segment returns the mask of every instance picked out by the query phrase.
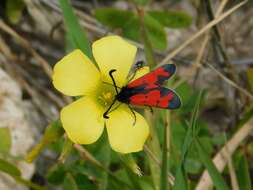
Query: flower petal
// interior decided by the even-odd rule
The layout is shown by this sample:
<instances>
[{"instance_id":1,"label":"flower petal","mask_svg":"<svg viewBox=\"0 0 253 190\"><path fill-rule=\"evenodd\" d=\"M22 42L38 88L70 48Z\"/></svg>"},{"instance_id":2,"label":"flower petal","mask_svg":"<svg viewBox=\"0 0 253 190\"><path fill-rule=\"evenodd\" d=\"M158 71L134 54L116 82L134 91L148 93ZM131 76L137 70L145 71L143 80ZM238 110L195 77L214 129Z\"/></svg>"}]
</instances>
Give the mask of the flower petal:
<instances>
[{"instance_id":1,"label":"flower petal","mask_svg":"<svg viewBox=\"0 0 253 190\"><path fill-rule=\"evenodd\" d=\"M126 84L126 80L132 64L133 64L135 57L137 49L135 46L122 39L121 37L117 36L108 36L94 42L92 46L93 54L94 57L100 69L104 81L112 83L112 81L109 75L109 71L116 68L116 72L114 73L114 77L116 81L117 85L121 87Z\"/></svg>"},{"instance_id":2,"label":"flower petal","mask_svg":"<svg viewBox=\"0 0 253 190\"><path fill-rule=\"evenodd\" d=\"M136 116L136 122L134 126L134 116L133 114L126 105L121 105L121 106L109 114L109 119L106 120L106 126L109 138L109 141L111 145L112 149L113 149L118 152L125 153L137 152L143 149L143 146L149 134L149 129L148 125L146 121L139 113L135 112L134 112Z\"/></svg>"},{"instance_id":3,"label":"flower petal","mask_svg":"<svg viewBox=\"0 0 253 190\"><path fill-rule=\"evenodd\" d=\"M63 108L60 115L63 127L65 130L68 136L74 143L83 144L90 144L96 141L101 135L103 131L104 126L104 122L103 117L102 115L104 111L102 107L93 99L89 97L83 97L67 106Z\"/></svg>"},{"instance_id":4,"label":"flower petal","mask_svg":"<svg viewBox=\"0 0 253 190\"><path fill-rule=\"evenodd\" d=\"M85 55L78 49L77 49L67 55L60 60L54 67L53 79L53 83L54 87L65 95L74 96L86 95L92 93L97 87L100 81L100 74L98 70L95 66L86 55Z\"/></svg>"}]
</instances>

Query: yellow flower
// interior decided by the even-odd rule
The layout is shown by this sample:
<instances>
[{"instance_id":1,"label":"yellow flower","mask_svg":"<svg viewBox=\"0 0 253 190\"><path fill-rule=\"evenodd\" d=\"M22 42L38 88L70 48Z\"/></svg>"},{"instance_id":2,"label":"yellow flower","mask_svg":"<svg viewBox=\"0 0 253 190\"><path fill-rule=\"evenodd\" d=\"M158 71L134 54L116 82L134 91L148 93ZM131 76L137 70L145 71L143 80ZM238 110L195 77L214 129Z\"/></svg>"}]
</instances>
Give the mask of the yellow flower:
<instances>
[{"instance_id":1,"label":"yellow flower","mask_svg":"<svg viewBox=\"0 0 253 190\"><path fill-rule=\"evenodd\" d=\"M63 108L60 115L62 124L68 136L74 143L81 144L90 144L95 142L101 135L105 125L111 147L116 151L123 153L137 152L143 149L143 146L149 134L149 128L147 122L139 113L135 112L136 118L135 123L133 114L127 105L118 102L108 114L109 119L104 119L103 114L111 104L116 93L111 79L109 75L110 70L115 69L114 78L118 87L122 87L128 83L128 75L131 67L134 62L137 49L134 45L130 44L118 36L108 36L94 42L92 46L93 55L99 68L94 65L90 59L79 50L75 50L64 57L54 66L53 80L53 84L57 90L68 96L82 96L81 98Z\"/></svg>"}]
</instances>

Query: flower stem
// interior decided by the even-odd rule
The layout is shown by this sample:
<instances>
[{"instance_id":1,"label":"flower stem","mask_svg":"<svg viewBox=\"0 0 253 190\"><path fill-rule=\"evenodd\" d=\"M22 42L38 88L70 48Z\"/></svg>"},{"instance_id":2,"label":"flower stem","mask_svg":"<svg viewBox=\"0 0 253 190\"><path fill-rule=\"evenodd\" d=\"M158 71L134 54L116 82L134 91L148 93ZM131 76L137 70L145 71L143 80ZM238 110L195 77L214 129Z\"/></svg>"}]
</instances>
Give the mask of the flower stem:
<instances>
[{"instance_id":1,"label":"flower stem","mask_svg":"<svg viewBox=\"0 0 253 190\"><path fill-rule=\"evenodd\" d=\"M157 161L160 163L161 154L161 150L158 138L157 132L155 126L156 121L156 117L152 115L149 111L145 111L145 115L150 126L150 137L147 141L147 145L150 150L154 153L159 160ZM160 167L152 158L148 157L149 159L149 165L151 172L151 174L153 181L155 189L156 190L158 190L160 185L160 173L161 169Z\"/></svg>"},{"instance_id":2,"label":"flower stem","mask_svg":"<svg viewBox=\"0 0 253 190\"><path fill-rule=\"evenodd\" d=\"M136 7L137 11L139 20L140 28L140 35L142 39L144 46L144 51L146 59L146 60L148 64L151 68L155 66L155 60L154 53L151 42L150 41L148 37L147 28L145 26L145 12L142 8Z\"/></svg>"},{"instance_id":3,"label":"flower stem","mask_svg":"<svg viewBox=\"0 0 253 190\"><path fill-rule=\"evenodd\" d=\"M169 144L169 122L170 112L168 111L166 111L164 122L164 134L162 154L162 160L161 173L161 177L160 190L168 190L169 186L168 187L167 174L167 169L168 165L167 160L168 159L167 156Z\"/></svg>"}]
</instances>

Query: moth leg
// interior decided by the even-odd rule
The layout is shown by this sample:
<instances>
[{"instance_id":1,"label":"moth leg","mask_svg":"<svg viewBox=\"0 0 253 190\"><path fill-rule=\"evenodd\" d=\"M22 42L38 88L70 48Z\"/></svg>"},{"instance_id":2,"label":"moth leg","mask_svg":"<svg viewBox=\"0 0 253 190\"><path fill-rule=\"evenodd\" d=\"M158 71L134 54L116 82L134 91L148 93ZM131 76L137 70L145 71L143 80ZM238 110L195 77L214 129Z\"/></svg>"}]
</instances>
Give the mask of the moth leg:
<instances>
[{"instance_id":1,"label":"moth leg","mask_svg":"<svg viewBox=\"0 0 253 190\"><path fill-rule=\"evenodd\" d=\"M142 61L138 61L135 65L134 73L133 73L128 81L128 84L136 75L137 71L143 67L144 66L144 62Z\"/></svg>"},{"instance_id":2,"label":"moth leg","mask_svg":"<svg viewBox=\"0 0 253 190\"><path fill-rule=\"evenodd\" d=\"M133 109L129 104L128 107L133 115L134 117L133 127L136 123L136 115L133 110Z\"/></svg>"},{"instance_id":3,"label":"moth leg","mask_svg":"<svg viewBox=\"0 0 253 190\"><path fill-rule=\"evenodd\" d=\"M119 103L116 107L110 110L109 113L110 113L116 110L122 103Z\"/></svg>"},{"instance_id":4,"label":"moth leg","mask_svg":"<svg viewBox=\"0 0 253 190\"><path fill-rule=\"evenodd\" d=\"M107 115L110 111L112 107L115 103L116 102L116 98L115 98L112 103L104 113L103 116L104 119L109 119L109 116Z\"/></svg>"}]
</instances>

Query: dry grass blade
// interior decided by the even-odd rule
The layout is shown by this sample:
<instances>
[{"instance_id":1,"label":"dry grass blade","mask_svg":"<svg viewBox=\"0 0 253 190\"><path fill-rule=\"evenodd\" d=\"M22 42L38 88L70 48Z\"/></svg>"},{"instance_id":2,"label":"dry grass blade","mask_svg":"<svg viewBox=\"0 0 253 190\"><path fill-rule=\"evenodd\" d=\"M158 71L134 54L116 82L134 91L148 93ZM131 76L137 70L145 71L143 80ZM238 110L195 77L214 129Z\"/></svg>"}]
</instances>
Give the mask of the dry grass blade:
<instances>
[{"instance_id":1,"label":"dry grass blade","mask_svg":"<svg viewBox=\"0 0 253 190\"><path fill-rule=\"evenodd\" d=\"M200 47L200 49L197 56L195 63L197 65L201 63L201 60L204 54L205 50L206 47L208 43L210 38L210 34L208 32L205 36L205 37ZM217 12L216 10L215 19L216 17L217 19L218 15L219 17L225 7L228 1L229 0L223 0L218 8Z\"/></svg>"},{"instance_id":2,"label":"dry grass blade","mask_svg":"<svg viewBox=\"0 0 253 190\"><path fill-rule=\"evenodd\" d=\"M103 165L92 155L88 152L85 148L78 144L74 144L74 146L73 146L80 154L83 159L88 161L92 163L93 164L98 167L103 168Z\"/></svg>"},{"instance_id":3,"label":"dry grass blade","mask_svg":"<svg viewBox=\"0 0 253 190\"><path fill-rule=\"evenodd\" d=\"M224 146L216 155L213 160L214 163L217 168L220 172L224 169L228 161L228 158L231 157L231 156L238 147L243 140L250 135L250 133L253 129L253 118L251 118L248 122L243 125L233 136ZM202 175L196 187L196 190L205 190L210 189L210 188L213 184L213 183L207 171L205 171Z\"/></svg>"},{"instance_id":4,"label":"dry grass blade","mask_svg":"<svg viewBox=\"0 0 253 190\"><path fill-rule=\"evenodd\" d=\"M231 156L229 156L228 159L228 166L229 172L231 183L232 190L239 190L239 187L238 182L236 176L235 170Z\"/></svg>"},{"instance_id":5,"label":"dry grass blade","mask_svg":"<svg viewBox=\"0 0 253 190\"><path fill-rule=\"evenodd\" d=\"M181 51L196 39L205 33L211 28L215 25L217 24L225 18L231 14L246 3L249 0L245 0L233 7L210 22L206 25L189 39L186 41L180 46L173 51L163 59L157 67L165 64L169 61Z\"/></svg>"},{"instance_id":6,"label":"dry grass blade","mask_svg":"<svg viewBox=\"0 0 253 190\"><path fill-rule=\"evenodd\" d=\"M244 94L252 100L253 100L253 95L248 91L241 87L231 80L225 76L214 67L210 64L206 63L205 64L215 72L226 82L230 85L232 86Z\"/></svg>"},{"instance_id":7,"label":"dry grass blade","mask_svg":"<svg viewBox=\"0 0 253 190\"><path fill-rule=\"evenodd\" d=\"M29 51L41 66L44 70L47 75L48 75L50 79L52 74L52 69L46 60L44 59L36 52L28 41L22 37L15 31L1 20L0 21L0 30L1 30L7 33L19 41L21 45Z\"/></svg>"},{"instance_id":8,"label":"dry grass blade","mask_svg":"<svg viewBox=\"0 0 253 190\"><path fill-rule=\"evenodd\" d=\"M32 98L32 101L37 108L48 120L52 120L54 119L53 115L49 112L48 111L45 106L42 106L44 102L41 101L41 97L39 92L38 92L25 80L24 73L25 75L24 70L20 70L22 69L18 67L20 65L16 64L12 64L17 62L18 58L13 54L5 42L0 35L0 53L2 52L4 56L0 62L2 62L6 69L6 70L19 84ZM64 105L64 103L51 92L46 89L42 90L47 93L48 97L56 103L56 105L60 107Z\"/></svg>"}]
</instances>

